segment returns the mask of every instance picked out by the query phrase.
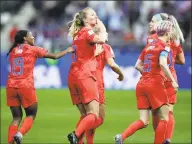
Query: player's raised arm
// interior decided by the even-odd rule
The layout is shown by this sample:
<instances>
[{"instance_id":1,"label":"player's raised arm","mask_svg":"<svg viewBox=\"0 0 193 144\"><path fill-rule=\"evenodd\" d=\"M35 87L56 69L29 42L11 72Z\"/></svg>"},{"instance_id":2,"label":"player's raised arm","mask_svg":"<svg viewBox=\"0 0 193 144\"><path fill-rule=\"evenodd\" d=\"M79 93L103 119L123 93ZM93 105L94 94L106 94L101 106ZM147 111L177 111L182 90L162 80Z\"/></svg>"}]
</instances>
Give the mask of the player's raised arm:
<instances>
[{"instance_id":1,"label":"player's raised arm","mask_svg":"<svg viewBox=\"0 0 193 144\"><path fill-rule=\"evenodd\" d=\"M47 58L54 59L58 59L62 57L68 53L70 53L74 51L75 50L71 47L69 47L65 50L61 51L57 53L49 53L51 52L46 53L44 57Z\"/></svg>"},{"instance_id":2,"label":"player's raised arm","mask_svg":"<svg viewBox=\"0 0 193 144\"><path fill-rule=\"evenodd\" d=\"M179 87L177 83L172 75L170 71L167 63L168 51L163 51L160 53L159 62L160 66L166 77L171 80L172 84L176 91L177 91L178 87Z\"/></svg>"},{"instance_id":3,"label":"player's raised arm","mask_svg":"<svg viewBox=\"0 0 193 144\"><path fill-rule=\"evenodd\" d=\"M113 71L119 75L118 80L121 81L124 79L124 76L118 65L116 64L113 58L108 58L107 60L107 64L110 66Z\"/></svg>"}]
</instances>

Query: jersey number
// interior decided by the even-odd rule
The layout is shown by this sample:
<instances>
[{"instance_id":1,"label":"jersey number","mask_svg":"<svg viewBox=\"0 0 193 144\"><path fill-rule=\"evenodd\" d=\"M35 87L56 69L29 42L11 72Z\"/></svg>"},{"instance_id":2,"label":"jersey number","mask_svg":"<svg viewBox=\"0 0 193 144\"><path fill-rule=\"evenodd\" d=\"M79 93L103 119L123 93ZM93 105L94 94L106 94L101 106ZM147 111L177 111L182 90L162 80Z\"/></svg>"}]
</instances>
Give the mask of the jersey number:
<instances>
[{"instance_id":1,"label":"jersey number","mask_svg":"<svg viewBox=\"0 0 193 144\"><path fill-rule=\"evenodd\" d=\"M151 71L151 64L152 60L151 62L150 58L152 55L153 54L149 54L145 55L144 61L144 65L149 65L146 67L144 67L144 72L148 72Z\"/></svg>"},{"instance_id":2,"label":"jersey number","mask_svg":"<svg viewBox=\"0 0 193 144\"><path fill-rule=\"evenodd\" d=\"M18 76L23 74L23 71L24 61L23 57L18 57L13 59L12 68L12 74ZM19 70L16 69L20 68L19 69Z\"/></svg>"}]
</instances>

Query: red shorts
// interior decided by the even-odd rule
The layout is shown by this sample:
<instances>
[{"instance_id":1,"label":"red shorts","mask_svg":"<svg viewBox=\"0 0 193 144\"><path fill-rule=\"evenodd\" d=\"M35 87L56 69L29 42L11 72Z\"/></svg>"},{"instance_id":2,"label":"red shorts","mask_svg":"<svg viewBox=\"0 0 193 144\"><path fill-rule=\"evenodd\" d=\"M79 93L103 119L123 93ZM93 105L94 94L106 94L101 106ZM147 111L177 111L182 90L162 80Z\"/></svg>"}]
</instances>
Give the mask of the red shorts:
<instances>
[{"instance_id":1,"label":"red shorts","mask_svg":"<svg viewBox=\"0 0 193 144\"><path fill-rule=\"evenodd\" d=\"M168 99L166 90L163 82L158 79L148 80L148 78L146 81L142 80L139 81L136 88L137 107L139 109L147 109L149 108L156 109L160 107L165 104L168 104ZM152 84L150 82L151 80Z\"/></svg>"},{"instance_id":2,"label":"red shorts","mask_svg":"<svg viewBox=\"0 0 193 144\"><path fill-rule=\"evenodd\" d=\"M89 77L85 79L76 79L75 77L71 76L69 76L68 79L68 85L70 92L71 97L73 105L75 105L81 103L85 104L91 102L92 100L96 100L99 101L99 96L97 86L96 80L92 77Z\"/></svg>"},{"instance_id":3,"label":"red shorts","mask_svg":"<svg viewBox=\"0 0 193 144\"><path fill-rule=\"evenodd\" d=\"M175 104L177 100L176 92L175 91L174 87L173 87L171 82L169 81L167 81L164 83L165 85L168 96L169 102L171 104Z\"/></svg>"},{"instance_id":4,"label":"red shorts","mask_svg":"<svg viewBox=\"0 0 193 144\"><path fill-rule=\"evenodd\" d=\"M7 105L10 106L21 106L21 104L23 108L26 108L30 106L36 102L38 102L35 89L33 88L8 88L6 89Z\"/></svg>"}]
</instances>

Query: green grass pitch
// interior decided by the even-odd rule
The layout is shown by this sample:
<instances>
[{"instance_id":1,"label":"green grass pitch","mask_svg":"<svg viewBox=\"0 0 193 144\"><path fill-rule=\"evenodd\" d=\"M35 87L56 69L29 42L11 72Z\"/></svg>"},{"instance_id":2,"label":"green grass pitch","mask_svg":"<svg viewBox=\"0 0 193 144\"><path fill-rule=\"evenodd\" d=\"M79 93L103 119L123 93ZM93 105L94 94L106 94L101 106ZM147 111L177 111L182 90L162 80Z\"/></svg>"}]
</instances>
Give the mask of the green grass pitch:
<instances>
[{"instance_id":1,"label":"green grass pitch","mask_svg":"<svg viewBox=\"0 0 193 144\"><path fill-rule=\"evenodd\" d=\"M66 137L68 133L73 131L77 122L79 118L79 113L76 107L71 105L71 101L68 90L60 89L38 89L37 92L39 103L39 107L37 116L34 124L31 130L25 136L23 140L23 144L32 143L43 143L47 144L50 143L54 144L61 143L68 143L67 137ZM139 118L138 111L136 105L135 91L128 91L108 90L105 91L107 104L106 117L104 124L99 128L97 129L95 137L94 143L99 143L103 144L108 143L114 143L114 137L117 133L121 133L129 124ZM175 129L172 140L173 144L176 143L188 144L191 143L191 90L180 90L178 94L178 102L176 105L174 110L176 122ZM1 140L0 138L1 143L7 143L7 129L12 119L11 114L9 109L6 105L6 94L5 89L1 89ZM154 133L152 127L152 123L150 122L149 126L145 129L140 130L126 140L125 143L131 143L129 144L140 143L147 143L152 144L154 139Z\"/></svg>"}]
</instances>

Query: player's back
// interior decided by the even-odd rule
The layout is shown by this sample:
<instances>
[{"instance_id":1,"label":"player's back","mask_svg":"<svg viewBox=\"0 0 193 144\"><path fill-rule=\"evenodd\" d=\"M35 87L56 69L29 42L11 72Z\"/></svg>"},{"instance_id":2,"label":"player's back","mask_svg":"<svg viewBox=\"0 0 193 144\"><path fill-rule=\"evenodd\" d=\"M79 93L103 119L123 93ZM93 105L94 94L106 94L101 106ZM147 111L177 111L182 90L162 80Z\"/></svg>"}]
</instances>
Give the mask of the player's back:
<instances>
[{"instance_id":1,"label":"player's back","mask_svg":"<svg viewBox=\"0 0 193 144\"><path fill-rule=\"evenodd\" d=\"M169 48L166 43L162 42L162 41L158 39L156 40L155 40L151 43L146 46L142 52L143 58L142 57L144 65L143 67L144 67L143 75L142 73L142 78L147 78L147 77L149 78L157 76L163 76L164 79L164 77L163 73L159 64L159 61L160 53L165 50L168 51L169 51Z\"/></svg>"},{"instance_id":2,"label":"player's back","mask_svg":"<svg viewBox=\"0 0 193 144\"><path fill-rule=\"evenodd\" d=\"M42 50L38 51L38 48L34 46L30 46L29 44L18 44L11 52L9 56L10 67L11 67L10 73L8 77L7 86L7 87L22 88L30 88L34 87L33 73L33 69L37 58L42 56L39 56L45 52L45 50ZM39 51L43 51L43 53L41 52ZM38 52L40 53L37 53Z\"/></svg>"},{"instance_id":3,"label":"player's back","mask_svg":"<svg viewBox=\"0 0 193 144\"><path fill-rule=\"evenodd\" d=\"M87 77L90 75L91 75L91 71L95 71L96 69L96 59L94 55L94 44L92 44L92 41L94 37L94 35L93 31L87 28L82 28L77 34L74 39L73 44L73 45L75 48L76 49L75 54L76 55L75 62L73 62L70 69L70 73L78 77L78 78L82 78Z\"/></svg>"}]
</instances>

